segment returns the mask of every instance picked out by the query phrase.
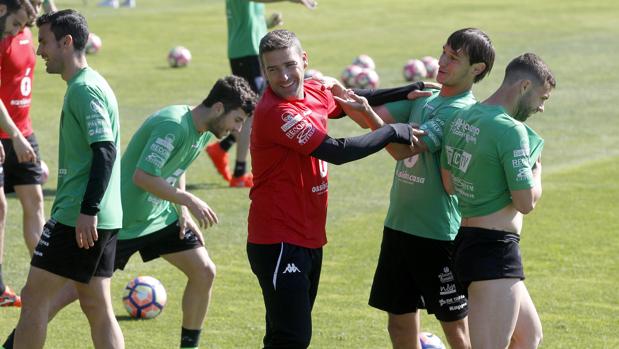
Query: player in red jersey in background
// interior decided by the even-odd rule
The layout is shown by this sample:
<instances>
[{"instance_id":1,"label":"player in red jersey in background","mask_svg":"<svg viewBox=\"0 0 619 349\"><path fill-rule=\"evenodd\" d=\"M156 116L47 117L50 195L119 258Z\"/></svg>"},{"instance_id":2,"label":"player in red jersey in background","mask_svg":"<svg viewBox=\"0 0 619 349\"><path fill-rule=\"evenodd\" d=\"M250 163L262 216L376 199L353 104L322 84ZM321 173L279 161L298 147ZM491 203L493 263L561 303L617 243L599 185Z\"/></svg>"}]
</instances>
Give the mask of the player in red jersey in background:
<instances>
[{"instance_id":1,"label":"player in red jersey in background","mask_svg":"<svg viewBox=\"0 0 619 349\"><path fill-rule=\"evenodd\" d=\"M36 61L32 39L32 32L25 26L35 18L35 13L30 3L24 1L25 6L12 14L6 16L4 34L0 44L0 210L0 306L21 306L21 300L12 289L5 285L2 278L2 270L7 203L4 192L15 192L22 205L24 214L23 221L24 238L31 255L37 241L44 222L43 211L43 197L40 184L42 179L42 175L36 139L33 133L29 115L34 67Z\"/></svg>"}]
</instances>

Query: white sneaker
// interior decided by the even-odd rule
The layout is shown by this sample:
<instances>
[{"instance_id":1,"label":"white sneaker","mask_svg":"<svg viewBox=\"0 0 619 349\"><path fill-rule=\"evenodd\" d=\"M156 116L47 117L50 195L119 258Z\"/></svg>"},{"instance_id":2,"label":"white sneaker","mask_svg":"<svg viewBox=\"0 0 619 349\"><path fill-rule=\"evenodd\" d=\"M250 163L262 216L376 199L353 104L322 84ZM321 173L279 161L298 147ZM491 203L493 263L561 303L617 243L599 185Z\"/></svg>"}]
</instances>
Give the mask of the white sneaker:
<instances>
[{"instance_id":1,"label":"white sneaker","mask_svg":"<svg viewBox=\"0 0 619 349\"><path fill-rule=\"evenodd\" d=\"M123 7L133 8L136 7L136 0L126 0L120 5Z\"/></svg>"},{"instance_id":2,"label":"white sneaker","mask_svg":"<svg viewBox=\"0 0 619 349\"><path fill-rule=\"evenodd\" d=\"M103 7L108 7L117 8L119 7L119 3L118 0L104 0L99 3L98 2L98 6Z\"/></svg>"}]
</instances>

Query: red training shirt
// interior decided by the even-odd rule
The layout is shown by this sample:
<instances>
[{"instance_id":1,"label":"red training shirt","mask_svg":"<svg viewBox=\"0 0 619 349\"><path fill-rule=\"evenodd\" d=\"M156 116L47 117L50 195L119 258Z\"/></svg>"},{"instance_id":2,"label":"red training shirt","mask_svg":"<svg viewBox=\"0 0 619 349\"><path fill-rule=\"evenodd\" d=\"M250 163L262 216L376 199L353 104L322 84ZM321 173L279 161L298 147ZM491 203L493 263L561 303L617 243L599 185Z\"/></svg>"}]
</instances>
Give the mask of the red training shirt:
<instances>
[{"instance_id":1,"label":"red training shirt","mask_svg":"<svg viewBox=\"0 0 619 349\"><path fill-rule=\"evenodd\" d=\"M271 244L284 242L308 248L319 248L326 244L326 219L328 190L327 163L309 155L323 142L327 133L327 116L340 114L341 110L329 90L315 80L304 81L304 100L287 101L279 97L268 87L255 109L250 144L254 185L250 192L251 202L248 221L248 242L256 244Z\"/></svg>"},{"instance_id":2,"label":"red training shirt","mask_svg":"<svg viewBox=\"0 0 619 349\"><path fill-rule=\"evenodd\" d=\"M29 115L31 100L32 85L36 58L32 40L32 32L27 28L25 28L15 36L9 36L0 41L0 97L6 108L10 116L22 134L26 137L33 133L31 121ZM6 139L10 136L0 128L0 138Z\"/></svg>"}]
</instances>

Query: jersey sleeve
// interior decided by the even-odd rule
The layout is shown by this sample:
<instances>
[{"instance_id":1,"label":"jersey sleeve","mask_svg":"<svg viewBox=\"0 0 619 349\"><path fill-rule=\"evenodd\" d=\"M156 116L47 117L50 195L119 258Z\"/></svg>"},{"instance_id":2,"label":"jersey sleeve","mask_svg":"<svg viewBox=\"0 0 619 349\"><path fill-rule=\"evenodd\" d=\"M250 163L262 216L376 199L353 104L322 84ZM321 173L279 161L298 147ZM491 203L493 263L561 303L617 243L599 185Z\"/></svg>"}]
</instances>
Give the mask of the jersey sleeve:
<instances>
[{"instance_id":1,"label":"jersey sleeve","mask_svg":"<svg viewBox=\"0 0 619 349\"><path fill-rule=\"evenodd\" d=\"M84 135L85 135L89 144L104 141L115 141L111 124L111 111L107 110L106 104L101 95L96 89L86 85L81 85L73 88L71 92L70 105L72 112L75 115Z\"/></svg>"},{"instance_id":2,"label":"jersey sleeve","mask_svg":"<svg viewBox=\"0 0 619 349\"><path fill-rule=\"evenodd\" d=\"M326 136L323 128L316 124L315 120L307 115L303 115L291 107L283 106L278 106L273 108L269 115L269 119L264 128L267 137L275 143L305 155L311 154L322 142Z\"/></svg>"},{"instance_id":3,"label":"jersey sleeve","mask_svg":"<svg viewBox=\"0 0 619 349\"><path fill-rule=\"evenodd\" d=\"M525 123L524 126L526 129L529 141L529 149L530 147L529 156L529 160L532 167L533 167L540 156L543 149L544 144L544 140L531 128L527 125Z\"/></svg>"},{"instance_id":4,"label":"jersey sleeve","mask_svg":"<svg viewBox=\"0 0 619 349\"><path fill-rule=\"evenodd\" d=\"M414 101L410 100L404 100L385 104L385 106L393 118L399 123L408 123L410 116L414 103Z\"/></svg>"},{"instance_id":5,"label":"jersey sleeve","mask_svg":"<svg viewBox=\"0 0 619 349\"><path fill-rule=\"evenodd\" d=\"M520 124L509 128L498 137L497 142L497 148L500 160L504 171L508 186L510 190L520 190L532 188L535 185L532 173L532 167L529 161L529 139L524 125Z\"/></svg>"},{"instance_id":6,"label":"jersey sleeve","mask_svg":"<svg viewBox=\"0 0 619 349\"><path fill-rule=\"evenodd\" d=\"M162 169L168 161L175 150L182 142L182 130L179 124L171 123L165 123L166 127L157 127L151 132L150 136L146 142L138 160L136 167L153 176L160 177Z\"/></svg>"},{"instance_id":7,"label":"jersey sleeve","mask_svg":"<svg viewBox=\"0 0 619 349\"><path fill-rule=\"evenodd\" d=\"M443 138L447 125L455 116L458 109L453 107L449 107L447 108L443 108L431 119L427 121L420 126L420 129L428 133L420 138L426 144L429 152L433 153L441 150Z\"/></svg>"}]
</instances>

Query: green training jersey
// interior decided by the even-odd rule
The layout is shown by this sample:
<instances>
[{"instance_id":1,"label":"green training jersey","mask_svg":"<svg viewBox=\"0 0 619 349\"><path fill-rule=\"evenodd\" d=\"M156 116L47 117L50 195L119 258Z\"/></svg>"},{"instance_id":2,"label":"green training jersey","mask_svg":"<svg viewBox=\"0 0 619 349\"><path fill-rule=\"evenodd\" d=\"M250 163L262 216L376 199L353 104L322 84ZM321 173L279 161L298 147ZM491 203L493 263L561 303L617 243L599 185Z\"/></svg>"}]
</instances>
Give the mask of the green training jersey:
<instances>
[{"instance_id":1,"label":"green training jersey","mask_svg":"<svg viewBox=\"0 0 619 349\"><path fill-rule=\"evenodd\" d=\"M67 82L68 86L64 99L60 121L59 136L58 179L56 197L53 204L51 217L65 225L75 227L89 178L93 155L90 145L97 142L110 141L115 144L117 154L108 185L99 206L99 211L97 215L97 228L104 229L117 229L121 227L123 214L120 193L120 131L118 105L114 93L104 78L91 68L87 67L79 71Z\"/></svg>"},{"instance_id":2,"label":"green training jersey","mask_svg":"<svg viewBox=\"0 0 619 349\"><path fill-rule=\"evenodd\" d=\"M228 29L228 58L232 59L249 56L257 56L259 51L259 42L267 33L266 21L264 13L265 9L264 4L246 0L226 0L227 27Z\"/></svg>"},{"instance_id":3,"label":"green training jersey","mask_svg":"<svg viewBox=\"0 0 619 349\"><path fill-rule=\"evenodd\" d=\"M190 107L185 105L177 105L167 107L150 116L136 132L127 147L122 158L121 175L122 199L125 214L122 227L118 239L132 239L158 231L179 219L174 203L161 199L137 186L133 181L134 172L138 168L151 175L164 178L170 185L176 185L179 178L202 151L212 136L210 132L199 133L194 124Z\"/></svg>"},{"instance_id":4,"label":"green training jersey","mask_svg":"<svg viewBox=\"0 0 619 349\"><path fill-rule=\"evenodd\" d=\"M443 189L440 173L440 147L431 147L431 151L419 154L397 162L390 197L390 205L384 225L389 228L425 238L448 241L454 239L460 225L460 217L455 196L448 195ZM443 120L449 118L458 110L475 102L472 92L468 91L457 96L447 97L440 96L437 90L432 96L411 101L401 101L387 104L386 106L392 116L399 122L422 124L435 119Z\"/></svg>"},{"instance_id":5,"label":"green training jersey","mask_svg":"<svg viewBox=\"0 0 619 349\"><path fill-rule=\"evenodd\" d=\"M531 150L528 131L524 124L514 119L500 106L477 103L466 110L462 110L446 125L441 160L441 166L450 172L463 217L474 217L487 215L500 210L511 202L511 190L520 190L532 188L535 183L532 175ZM533 139L538 157L542 141L536 134Z\"/></svg>"}]
</instances>

